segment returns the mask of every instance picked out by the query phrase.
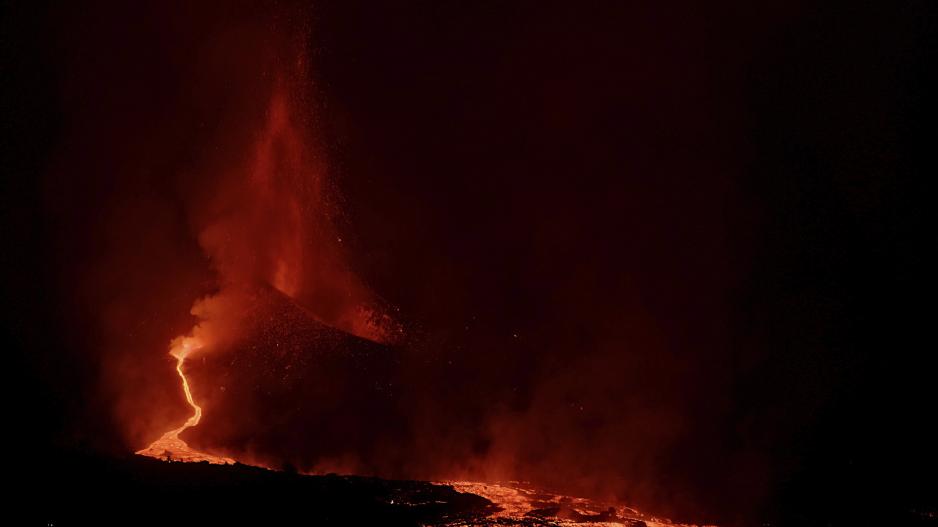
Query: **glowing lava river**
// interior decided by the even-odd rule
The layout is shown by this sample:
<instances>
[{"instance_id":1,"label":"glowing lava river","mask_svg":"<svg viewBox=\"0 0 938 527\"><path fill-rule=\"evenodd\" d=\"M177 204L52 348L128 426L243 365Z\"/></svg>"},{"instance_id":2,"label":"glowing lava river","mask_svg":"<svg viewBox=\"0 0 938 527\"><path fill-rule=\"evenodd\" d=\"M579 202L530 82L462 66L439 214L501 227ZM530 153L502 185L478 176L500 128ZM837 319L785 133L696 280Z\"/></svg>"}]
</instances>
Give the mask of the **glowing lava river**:
<instances>
[{"instance_id":1,"label":"glowing lava river","mask_svg":"<svg viewBox=\"0 0 938 527\"><path fill-rule=\"evenodd\" d=\"M591 526L664 527L707 527L673 522L667 519L645 514L629 506L558 494L538 488L524 482L485 483L461 481L450 481L438 483L451 487L458 492L480 496L490 501L494 506L493 511L474 521L452 523L451 525L489 526L494 525L519 525L533 527Z\"/></svg>"},{"instance_id":2,"label":"glowing lava river","mask_svg":"<svg viewBox=\"0 0 938 527\"><path fill-rule=\"evenodd\" d=\"M188 428L196 426L201 421L202 411L200 406L195 403L186 377L183 368L186 357L192 352L199 349L201 345L196 337L178 337L171 345L170 354L177 359L176 370L181 379L187 403L194 409L194 414L180 427L169 431L151 444L146 448L136 452L136 454L168 461L199 462L204 461L215 464L234 464L234 459L203 453L192 449L186 442L179 438L179 434Z\"/></svg>"}]
</instances>

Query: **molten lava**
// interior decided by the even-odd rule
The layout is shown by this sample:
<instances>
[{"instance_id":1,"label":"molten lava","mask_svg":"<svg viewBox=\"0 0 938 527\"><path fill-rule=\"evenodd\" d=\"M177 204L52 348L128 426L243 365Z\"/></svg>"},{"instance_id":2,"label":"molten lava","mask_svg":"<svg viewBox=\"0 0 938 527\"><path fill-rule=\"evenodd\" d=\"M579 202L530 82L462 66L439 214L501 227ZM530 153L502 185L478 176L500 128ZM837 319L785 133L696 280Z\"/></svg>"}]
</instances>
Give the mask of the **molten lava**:
<instances>
[{"instance_id":1,"label":"molten lava","mask_svg":"<svg viewBox=\"0 0 938 527\"><path fill-rule=\"evenodd\" d=\"M176 371L182 380L182 384L187 401L194 411L193 415L180 427L169 431L151 444L146 448L136 452L137 454L169 461L198 462L205 461L216 464L233 464L234 460L226 457L216 456L194 450L186 442L179 438L179 434L188 428L198 425L202 415L202 409L194 401L187 378L183 370L186 357L192 352L202 347L198 337L184 336L174 340L171 345L170 354L177 359Z\"/></svg>"},{"instance_id":2,"label":"molten lava","mask_svg":"<svg viewBox=\"0 0 938 527\"><path fill-rule=\"evenodd\" d=\"M668 519L645 514L634 508L620 503L612 503L554 493L523 482L486 483L469 481L449 481L439 483L453 488L458 492L472 494L486 498L495 506L495 511L488 514L480 525L547 525L559 527L587 526L665 527L697 527L693 525L674 522Z\"/></svg>"}]
</instances>

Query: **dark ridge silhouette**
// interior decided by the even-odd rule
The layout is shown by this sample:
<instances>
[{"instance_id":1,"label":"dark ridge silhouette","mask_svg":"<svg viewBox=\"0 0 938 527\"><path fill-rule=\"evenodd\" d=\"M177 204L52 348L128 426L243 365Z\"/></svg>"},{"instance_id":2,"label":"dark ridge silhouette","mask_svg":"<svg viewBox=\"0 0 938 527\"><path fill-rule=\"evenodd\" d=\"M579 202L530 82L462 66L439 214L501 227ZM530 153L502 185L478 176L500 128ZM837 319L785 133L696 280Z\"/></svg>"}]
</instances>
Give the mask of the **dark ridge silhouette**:
<instances>
[{"instance_id":1,"label":"dark ridge silhouette","mask_svg":"<svg viewBox=\"0 0 938 527\"><path fill-rule=\"evenodd\" d=\"M303 525L383 525L406 526L443 524L485 517L495 509L491 502L479 496L457 492L450 487L415 481L400 481L337 475L311 476L269 470L240 464L230 465L166 462L138 456L117 459L72 452L56 460L59 472L44 476L44 501L33 503L28 519L46 521L51 525L106 525L124 522L128 525L240 525L255 521L265 525L279 525L288 520Z\"/></svg>"},{"instance_id":2,"label":"dark ridge silhouette","mask_svg":"<svg viewBox=\"0 0 938 527\"><path fill-rule=\"evenodd\" d=\"M376 462L387 459L373 438L376 433L390 441L401 441L404 416L397 404L399 355L394 348L363 339L327 325L290 298L271 287L259 287L252 292L251 307L244 320L243 337L225 349L209 351L187 365L195 397L204 407L203 422L182 435L193 447L209 451L223 451L239 460L274 467L288 466L300 471L364 469L368 473L377 473ZM335 467L336 459L349 459L353 454L355 466Z\"/></svg>"}]
</instances>

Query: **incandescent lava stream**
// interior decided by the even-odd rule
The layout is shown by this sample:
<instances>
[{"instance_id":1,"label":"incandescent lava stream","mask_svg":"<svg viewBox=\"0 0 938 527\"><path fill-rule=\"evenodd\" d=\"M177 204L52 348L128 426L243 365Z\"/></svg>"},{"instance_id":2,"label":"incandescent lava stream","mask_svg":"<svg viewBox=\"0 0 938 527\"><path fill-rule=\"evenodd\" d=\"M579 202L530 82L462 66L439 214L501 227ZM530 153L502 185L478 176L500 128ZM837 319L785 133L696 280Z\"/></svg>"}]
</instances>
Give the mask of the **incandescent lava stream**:
<instances>
[{"instance_id":1,"label":"incandescent lava stream","mask_svg":"<svg viewBox=\"0 0 938 527\"><path fill-rule=\"evenodd\" d=\"M180 427L169 431L152 443L146 448L136 452L136 454L169 461L198 462L205 461L215 464L233 464L234 460L226 457L216 456L197 451L191 448L186 442L179 438L179 434L188 428L198 425L201 419L202 413L201 407L194 402L186 375L183 370L186 357L193 351L199 349L201 345L197 337L177 337L171 344L170 354L177 359L176 369L181 379L187 402L194 410L193 415Z\"/></svg>"}]
</instances>

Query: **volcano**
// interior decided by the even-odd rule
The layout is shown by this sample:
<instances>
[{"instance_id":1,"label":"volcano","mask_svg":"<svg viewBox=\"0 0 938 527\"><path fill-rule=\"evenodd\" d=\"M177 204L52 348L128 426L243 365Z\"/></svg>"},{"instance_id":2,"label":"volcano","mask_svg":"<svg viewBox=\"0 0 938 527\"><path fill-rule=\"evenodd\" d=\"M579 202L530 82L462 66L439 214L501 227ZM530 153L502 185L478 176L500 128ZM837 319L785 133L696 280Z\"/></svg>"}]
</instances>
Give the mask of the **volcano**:
<instances>
[{"instance_id":1,"label":"volcano","mask_svg":"<svg viewBox=\"0 0 938 527\"><path fill-rule=\"evenodd\" d=\"M235 315L240 324L239 337L207 351L196 349L191 361L185 361L189 336L174 344L172 354L180 358L179 371L196 414L180 428L172 430L139 454L172 462L166 467L133 461L115 471L148 472L158 484L151 492L176 488L180 477L199 487L217 485L217 481L238 480L238 491L289 492L298 500L308 493L334 496L339 502L323 508L324 519L347 516L346 506L364 508L356 514L375 515L392 523L434 525L468 524L477 525L615 525L640 526L673 524L628 506L558 494L521 482L440 481L436 483L334 475L334 471L363 474L387 472L389 451L379 445L408 443L406 413L401 394L401 354L395 346L378 343L330 326L286 294L268 285L238 290L245 311ZM215 468L211 464L235 465Z\"/></svg>"},{"instance_id":2,"label":"volcano","mask_svg":"<svg viewBox=\"0 0 938 527\"><path fill-rule=\"evenodd\" d=\"M290 298L273 287L262 286L241 291L247 309L236 316L240 323L239 338L195 355L183 367L201 419L166 434L177 433L179 443L164 455L157 446L139 453L168 460L194 461L213 460L199 455L199 451L222 452L259 466L315 471L324 464L330 469L354 452L360 467L381 454L374 449L373 433L392 439L400 435L403 416L398 410L396 375L400 362L395 348L359 337L328 325ZM231 458L217 458L222 462L232 462Z\"/></svg>"},{"instance_id":3,"label":"volcano","mask_svg":"<svg viewBox=\"0 0 938 527\"><path fill-rule=\"evenodd\" d=\"M229 524L462 525L655 524L657 518L724 525L934 525L938 519L938 427L931 426L938 355L929 352L934 273L927 254L935 168L930 95L935 92L937 2L770 2L370 2L314 0L200 2L95 0L91 2L6 2L0 21L5 135L0 196L4 366L11 503L30 509L12 516L43 524Z\"/></svg>"}]
</instances>

